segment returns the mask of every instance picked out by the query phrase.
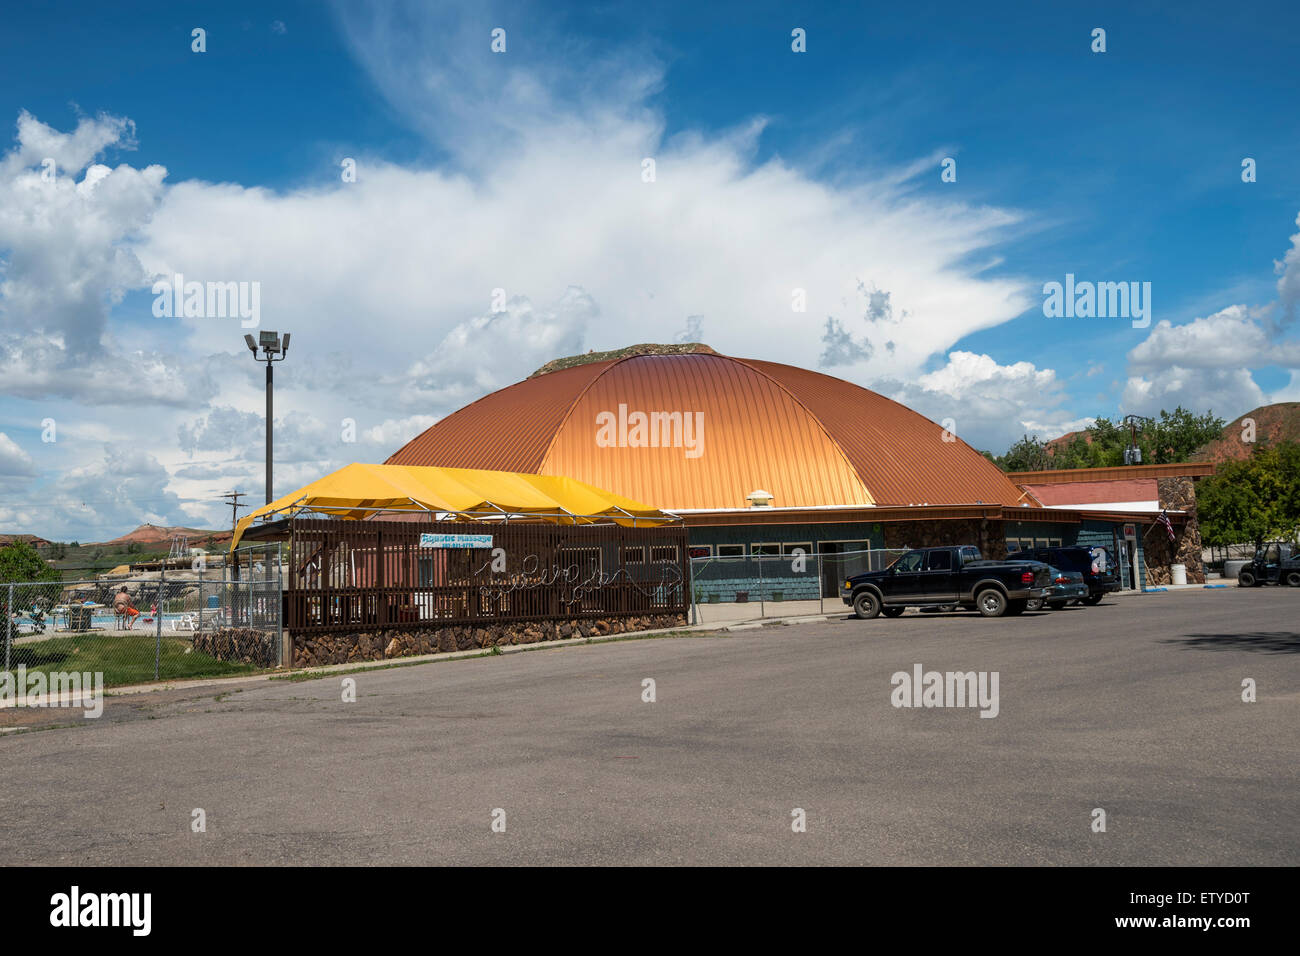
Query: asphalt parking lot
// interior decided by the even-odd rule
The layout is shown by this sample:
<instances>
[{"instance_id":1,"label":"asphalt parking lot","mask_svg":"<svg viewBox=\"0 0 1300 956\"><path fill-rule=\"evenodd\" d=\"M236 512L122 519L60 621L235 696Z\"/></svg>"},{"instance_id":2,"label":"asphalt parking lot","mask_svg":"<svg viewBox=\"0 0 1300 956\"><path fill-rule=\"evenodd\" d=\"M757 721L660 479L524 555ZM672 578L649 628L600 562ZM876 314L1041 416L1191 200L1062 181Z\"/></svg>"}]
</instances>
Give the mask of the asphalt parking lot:
<instances>
[{"instance_id":1,"label":"asphalt parking lot","mask_svg":"<svg viewBox=\"0 0 1300 956\"><path fill-rule=\"evenodd\" d=\"M0 865L22 864L1022 864L1300 864L1300 632L1300 590L1231 588L1111 599L1099 606L998 619L910 612L895 621L842 619L702 636L609 643L357 673L357 702L341 701L341 676L109 698L101 720L67 719L74 726L1 735ZM973 708L895 708L891 674L924 670L998 672L998 714L986 720ZM206 811L206 833L191 832L193 809ZM807 832L792 832L793 809L806 811ZM1242 702L1242 681L1257 684L1257 703ZM1092 832L1096 808L1106 811L1106 832ZM645 678L655 681L655 703L642 702ZM491 828L497 808L504 810L505 832Z\"/></svg>"}]
</instances>

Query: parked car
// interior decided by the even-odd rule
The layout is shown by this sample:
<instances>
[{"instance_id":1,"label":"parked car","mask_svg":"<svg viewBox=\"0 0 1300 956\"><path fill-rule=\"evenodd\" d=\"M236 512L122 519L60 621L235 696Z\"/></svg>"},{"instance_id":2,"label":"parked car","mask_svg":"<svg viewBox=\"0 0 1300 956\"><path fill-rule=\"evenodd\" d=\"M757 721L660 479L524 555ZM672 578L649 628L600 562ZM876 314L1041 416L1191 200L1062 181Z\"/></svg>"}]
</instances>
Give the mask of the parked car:
<instances>
[{"instance_id":1,"label":"parked car","mask_svg":"<svg viewBox=\"0 0 1300 956\"><path fill-rule=\"evenodd\" d=\"M926 548L908 551L885 570L860 573L846 579L841 588L841 597L860 619L871 619L882 613L888 617L898 617L909 606L924 607L954 605L977 610L986 618L1024 613L1029 599L1047 597L1050 580L1048 565L1030 560L985 561L976 547L968 545Z\"/></svg>"},{"instance_id":2,"label":"parked car","mask_svg":"<svg viewBox=\"0 0 1300 956\"><path fill-rule=\"evenodd\" d=\"M1044 607L1054 610L1059 610L1071 603L1086 600L1089 596L1089 588L1082 573L1077 571L1067 571L1053 567L1049 567L1051 578L1048 597L1042 598L1030 598L1026 609L1030 611L1040 610Z\"/></svg>"},{"instance_id":3,"label":"parked car","mask_svg":"<svg viewBox=\"0 0 1300 956\"><path fill-rule=\"evenodd\" d=\"M1238 574L1238 584L1242 587L1254 587L1266 584L1283 584L1300 588L1300 554L1295 545L1287 542L1271 542L1257 552L1252 562L1241 569Z\"/></svg>"},{"instance_id":4,"label":"parked car","mask_svg":"<svg viewBox=\"0 0 1300 956\"><path fill-rule=\"evenodd\" d=\"M1010 557L1022 557L1040 561L1067 572L1079 572L1088 586L1089 593L1083 603L1095 605L1100 603L1105 594L1120 590L1121 586L1115 564L1110 555L1109 550L1103 547L1068 546L1062 547L1035 548L1016 552Z\"/></svg>"}]
</instances>

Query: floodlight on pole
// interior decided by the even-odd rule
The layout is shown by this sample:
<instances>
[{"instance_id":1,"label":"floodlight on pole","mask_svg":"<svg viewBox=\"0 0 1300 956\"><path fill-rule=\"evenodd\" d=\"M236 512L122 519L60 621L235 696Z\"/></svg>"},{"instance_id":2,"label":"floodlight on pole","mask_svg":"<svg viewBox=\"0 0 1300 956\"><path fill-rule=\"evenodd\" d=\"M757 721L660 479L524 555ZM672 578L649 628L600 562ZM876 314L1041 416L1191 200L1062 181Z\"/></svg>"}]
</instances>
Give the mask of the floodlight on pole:
<instances>
[{"instance_id":1,"label":"floodlight on pole","mask_svg":"<svg viewBox=\"0 0 1300 956\"><path fill-rule=\"evenodd\" d=\"M274 331L261 331L256 342L250 334L245 334L244 339L256 361L266 362L266 438L265 493L266 503L270 504L273 499L273 375L272 366L274 362L283 361L289 344L290 335L286 332L282 337ZM263 356L258 356L259 347Z\"/></svg>"}]
</instances>

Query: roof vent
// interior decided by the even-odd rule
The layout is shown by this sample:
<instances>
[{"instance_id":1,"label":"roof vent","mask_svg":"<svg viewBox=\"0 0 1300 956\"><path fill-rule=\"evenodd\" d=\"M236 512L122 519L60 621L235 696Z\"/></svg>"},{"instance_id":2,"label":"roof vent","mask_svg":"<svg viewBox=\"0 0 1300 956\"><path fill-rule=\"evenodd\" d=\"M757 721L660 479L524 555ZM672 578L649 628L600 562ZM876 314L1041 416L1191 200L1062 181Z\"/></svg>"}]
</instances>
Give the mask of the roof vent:
<instances>
[{"instance_id":1,"label":"roof vent","mask_svg":"<svg viewBox=\"0 0 1300 956\"><path fill-rule=\"evenodd\" d=\"M746 496L746 499L749 503L749 507L754 508L768 508L772 507L773 495L766 491L759 489Z\"/></svg>"}]
</instances>

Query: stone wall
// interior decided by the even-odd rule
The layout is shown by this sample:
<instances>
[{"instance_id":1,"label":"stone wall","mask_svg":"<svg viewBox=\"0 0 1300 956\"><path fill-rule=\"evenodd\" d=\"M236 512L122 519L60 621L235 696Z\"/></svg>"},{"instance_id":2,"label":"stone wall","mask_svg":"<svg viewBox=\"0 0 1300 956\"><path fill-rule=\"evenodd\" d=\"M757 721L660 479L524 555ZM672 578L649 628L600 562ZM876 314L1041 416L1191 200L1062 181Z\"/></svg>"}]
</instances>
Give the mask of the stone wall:
<instances>
[{"instance_id":1,"label":"stone wall","mask_svg":"<svg viewBox=\"0 0 1300 956\"><path fill-rule=\"evenodd\" d=\"M976 545L985 559L1002 559L1007 556L1003 522L989 519L966 519L962 520L928 520L889 522L883 524L885 547L892 549L919 548L949 545Z\"/></svg>"},{"instance_id":2,"label":"stone wall","mask_svg":"<svg viewBox=\"0 0 1300 956\"><path fill-rule=\"evenodd\" d=\"M310 635L294 635L293 640L293 664L295 668L373 660L382 660L442 652L460 651L516 644L527 644L571 638L609 635L635 631L680 627L687 623L686 615L655 615L649 616L584 620L530 622L453 626L441 628L411 629L395 628L374 632Z\"/></svg>"},{"instance_id":3,"label":"stone wall","mask_svg":"<svg viewBox=\"0 0 1300 956\"><path fill-rule=\"evenodd\" d=\"M1159 504L1162 508L1188 512L1188 519L1180 532L1176 527L1176 540L1171 544L1163 525L1159 524L1148 532L1145 538L1147 571L1147 584L1152 585L1163 585L1171 583L1170 565L1180 563L1186 566L1188 583L1206 583L1202 558L1202 545L1196 513L1196 502L1194 482L1191 478L1157 478Z\"/></svg>"},{"instance_id":4,"label":"stone wall","mask_svg":"<svg viewBox=\"0 0 1300 956\"><path fill-rule=\"evenodd\" d=\"M194 650L219 660L241 662L263 667L277 667L280 663L280 651L277 633L244 628L223 628L216 631L196 633L191 640Z\"/></svg>"}]
</instances>

